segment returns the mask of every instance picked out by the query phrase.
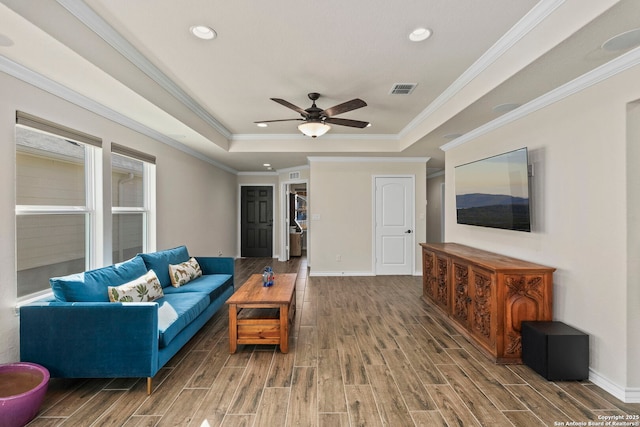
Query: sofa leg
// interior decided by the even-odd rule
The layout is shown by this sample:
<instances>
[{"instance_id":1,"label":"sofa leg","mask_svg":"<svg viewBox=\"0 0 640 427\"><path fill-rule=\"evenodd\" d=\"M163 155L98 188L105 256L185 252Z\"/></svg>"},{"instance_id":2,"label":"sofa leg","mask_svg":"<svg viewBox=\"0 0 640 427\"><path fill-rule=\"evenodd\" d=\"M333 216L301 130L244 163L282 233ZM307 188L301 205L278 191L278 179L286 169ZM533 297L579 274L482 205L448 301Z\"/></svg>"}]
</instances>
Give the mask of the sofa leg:
<instances>
[{"instance_id":1,"label":"sofa leg","mask_svg":"<svg viewBox=\"0 0 640 427\"><path fill-rule=\"evenodd\" d=\"M147 394L150 395L152 394L152 377L147 377Z\"/></svg>"}]
</instances>

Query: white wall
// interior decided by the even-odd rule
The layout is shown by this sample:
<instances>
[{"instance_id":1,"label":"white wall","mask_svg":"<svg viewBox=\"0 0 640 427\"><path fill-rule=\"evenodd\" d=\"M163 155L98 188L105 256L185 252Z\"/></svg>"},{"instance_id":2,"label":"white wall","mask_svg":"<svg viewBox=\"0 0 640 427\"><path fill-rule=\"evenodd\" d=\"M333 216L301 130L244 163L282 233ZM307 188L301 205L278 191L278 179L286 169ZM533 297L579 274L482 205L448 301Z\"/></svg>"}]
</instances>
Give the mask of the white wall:
<instances>
[{"instance_id":1,"label":"white wall","mask_svg":"<svg viewBox=\"0 0 640 427\"><path fill-rule=\"evenodd\" d=\"M421 272L421 252L417 244L426 240L426 159L409 162L386 160L374 161L370 159L342 158L335 160L316 158L310 158L310 183L311 187L308 218L310 218L309 264L311 268L311 274L321 275L327 274L364 275L374 274L375 267L372 260L372 254L375 237L373 233L372 220L373 198L372 182L374 175L415 175L415 216L416 220L415 235L416 242L415 257L415 272ZM320 215L320 220L314 220L314 215ZM341 261L336 261L336 255L341 255Z\"/></svg>"},{"instance_id":2,"label":"white wall","mask_svg":"<svg viewBox=\"0 0 640 427\"><path fill-rule=\"evenodd\" d=\"M628 259L627 282L627 303L626 307L628 315L627 340L628 344L627 375L629 386L640 387L640 336L639 328L640 324L640 238L640 184L640 136L640 101L628 105L627 114L627 161L626 165L627 175L627 241Z\"/></svg>"},{"instance_id":3,"label":"white wall","mask_svg":"<svg viewBox=\"0 0 640 427\"><path fill-rule=\"evenodd\" d=\"M191 255L216 256L221 252L223 256L235 257L237 252L235 228L238 214L237 207L236 176L219 168L162 144L153 143L153 152L157 157L156 163L157 179L157 248L162 249L186 244Z\"/></svg>"},{"instance_id":4,"label":"white wall","mask_svg":"<svg viewBox=\"0 0 640 427\"><path fill-rule=\"evenodd\" d=\"M555 267L554 282L554 319L563 321L590 334L590 359L591 379L620 398L639 397L640 383L637 371L631 372L630 365L637 364L640 333L637 262L635 258L640 250L628 251L627 240L637 246L639 226L635 209L640 206L637 195L631 200L627 198L629 181L626 165L635 170L631 175L636 178L640 158L637 147L627 151L626 128L626 104L640 98L640 65L461 145L446 151L446 195L446 214L445 239ZM533 232L529 233L498 230L456 224L454 166L524 146L529 147L530 161L535 167L532 198ZM628 227L628 207L633 209L633 224ZM633 190L636 194L640 186L635 178ZM634 268L628 270L628 262L633 262Z\"/></svg>"},{"instance_id":5,"label":"white wall","mask_svg":"<svg viewBox=\"0 0 640 427\"><path fill-rule=\"evenodd\" d=\"M106 206L110 198L110 143L115 142L155 156L157 160L157 249L186 244L193 255L217 255L220 249L226 255L234 256L236 252L236 175L221 170L210 164L98 116L50 94L0 72L0 171L0 364L19 360L19 317L15 316L16 294L15 221L15 116L17 109L80 131L103 138L103 155ZM110 243L111 225L105 224L106 241Z\"/></svg>"},{"instance_id":6,"label":"white wall","mask_svg":"<svg viewBox=\"0 0 640 427\"><path fill-rule=\"evenodd\" d=\"M427 179L427 192L428 196L427 213L427 237L426 241L431 243L442 242L444 224L442 214L443 205L442 201L443 185L445 183L443 171L442 173Z\"/></svg>"}]
</instances>

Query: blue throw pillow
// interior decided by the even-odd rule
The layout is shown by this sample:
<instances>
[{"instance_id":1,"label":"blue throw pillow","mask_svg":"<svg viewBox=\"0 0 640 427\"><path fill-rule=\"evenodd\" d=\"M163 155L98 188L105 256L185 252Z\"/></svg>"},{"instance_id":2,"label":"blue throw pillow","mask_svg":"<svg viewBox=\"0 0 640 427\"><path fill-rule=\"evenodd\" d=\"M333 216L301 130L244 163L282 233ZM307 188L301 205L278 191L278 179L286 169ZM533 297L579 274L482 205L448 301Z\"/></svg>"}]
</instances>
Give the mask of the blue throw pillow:
<instances>
[{"instance_id":1,"label":"blue throw pillow","mask_svg":"<svg viewBox=\"0 0 640 427\"><path fill-rule=\"evenodd\" d=\"M138 254L144 261L148 270L154 270L163 288L171 286L171 281L169 271L169 264L179 264L190 259L186 246L183 245L175 248L149 253Z\"/></svg>"},{"instance_id":2,"label":"blue throw pillow","mask_svg":"<svg viewBox=\"0 0 640 427\"><path fill-rule=\"evenodd\" d=\"M55 297L57 301L66 302L109 302L108 290L108 286L118 286L131 281L145 274L147 271L144 261L137 256L132 259L121 263L81 273L74 274L62 277L51 278L49 281Z\"/></svg>"}]
</instances>

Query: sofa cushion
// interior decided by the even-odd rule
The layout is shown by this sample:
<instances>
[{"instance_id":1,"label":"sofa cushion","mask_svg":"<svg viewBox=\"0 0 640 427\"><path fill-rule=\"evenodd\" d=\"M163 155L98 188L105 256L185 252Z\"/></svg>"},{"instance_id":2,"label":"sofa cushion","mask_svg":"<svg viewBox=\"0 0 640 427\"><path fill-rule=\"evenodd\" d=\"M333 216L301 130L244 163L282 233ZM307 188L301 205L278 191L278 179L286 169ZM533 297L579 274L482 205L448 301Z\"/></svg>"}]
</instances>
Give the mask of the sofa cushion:
<instances>
[{"instance_id":1,"label":"sofa cushion","mask_svg":"<svg viewBox=\"0 0 640 427\"><path fill-rule=\"evenodd\" d=\"M164 296L162 288L154 271L151 270L142 276L129 282L119 286L109 286L108 289L109 298L111 302L152 302Z\"/></svg>"},{"instance_id":2,"label":"sofa cushion","mask_svg":"<svg viewBox=\"0 0 640 427\"><path fill-rule=\"evenodd\" d=\"M209 306L209 298L208 294L200 292L189 292L191 293L173 294L167 294L162 298L156 301L160 304L159 311L159 344L160 348L164 348L186 327L202 313ZM169 304L169 308L164 306Z\"/></svg>"},{"instance_id":3,"label":"sofa cushion","mask_svg":"<svg viewBox=\"0 0 640 427\"><path fill-rule=\"evenodd\" d=\"M171 285L171 280L169 274L169 264L179 264L190 259L186 246L181 246L175 248L149 253L138 254L143 260L148 270L154 270L158 277L163 288Z\"/></svg>"},{"instance_id":4,"label":"sofa cushion","mask_svg":"<svg viewBox=\"0 0 640 427\"><path fill-rule=\"evenodd\" d=\"M187 284L180 287L179 288L171 287L164 289L165 295L170 294L178 294L192 292L200 292L207 293L210 299L210 303L215 301L218 296L224 292L227 287L226 285L232 283L232 276L225 274L215 274L211 275L204 275L193 280Z\"/></svg>"},{"instance_id":5,"label":"sofa cushion","mask_svg":"<svg viewBox=\"0 0 640 427\"><path fill-rule=\"evenodd\" d=\"M172 286L179 287L187 283L196 278L202 276L202 271L200 266L196 259L192 257L187 261L177 265L170 264L169 267L170 278Z\"/></svg>"},{"instance_id":6,"label":"sofa cushion","mask_svg":"<svg viewBox=\"0 0 640 427\"><path fill-rule=\"evenodd\" d=\"M50 284L54 295L57 301L64 302L109 302L108 290L108 286L117 286L131 281L145 274L147 269L142 258L135 257L127 261L117 264L81 273L74 274L62 277L50 278Z\"/></svg>"}]
</instances>

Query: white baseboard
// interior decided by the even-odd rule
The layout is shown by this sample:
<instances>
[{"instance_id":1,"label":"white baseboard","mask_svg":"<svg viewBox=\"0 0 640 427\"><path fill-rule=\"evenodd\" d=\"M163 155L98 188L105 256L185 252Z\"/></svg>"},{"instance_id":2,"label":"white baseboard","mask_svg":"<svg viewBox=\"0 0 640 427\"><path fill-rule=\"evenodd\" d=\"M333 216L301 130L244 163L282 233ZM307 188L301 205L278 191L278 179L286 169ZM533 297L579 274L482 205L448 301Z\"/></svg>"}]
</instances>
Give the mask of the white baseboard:
<instances>
[{"instance_id":1,"label":"white baseboard","mask_svg":"<svg viewBox=\"0 0 640 427\"><path fill-rule=\"evenodd\" d=\"M357 271L336 272L334 271L323 271L319 272L311 271L309 276L319 276L317 277L326 276L330 277L343 276L350 276L352 277L361 276L367 277L376 276L375 272L367 271L369 272ZM422 272L414 272L412 276L422 276Z\"/></svg>"},{"instance_id":2,"label":"white baseboard","mask_svg":"<svg viewBox=\"0 0 640 427\"><path fill-rule=\"evenodd\" d=\"M311 270L309 274L310 276L323 277L344 277L351 276L349 277L361 276L359 277L365 276L367 277L376 275L373 272L369 271L348 271L344 272L334 271L315 271Z\"/></svg>"},{"instance_id":3,"label":"white baseboard","mask_svg":"<svg viewBox=\"0 0 640 427\"><path fill-rule=\"evenodd\" d=\"M626 403L640 403L640 388L625 388L613 382L589 368L589 380L593 383L618 399Z\"/></svg>"}]
</instances>

